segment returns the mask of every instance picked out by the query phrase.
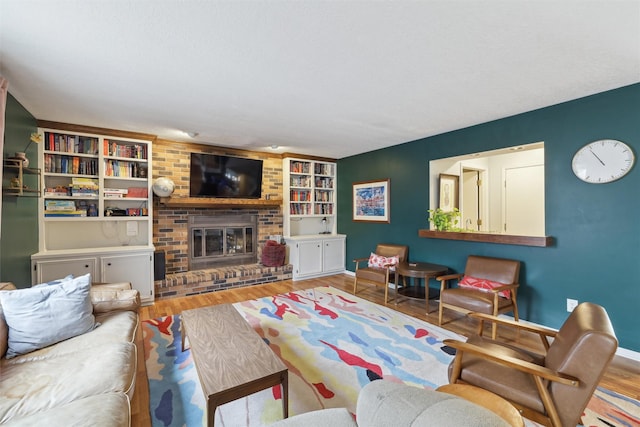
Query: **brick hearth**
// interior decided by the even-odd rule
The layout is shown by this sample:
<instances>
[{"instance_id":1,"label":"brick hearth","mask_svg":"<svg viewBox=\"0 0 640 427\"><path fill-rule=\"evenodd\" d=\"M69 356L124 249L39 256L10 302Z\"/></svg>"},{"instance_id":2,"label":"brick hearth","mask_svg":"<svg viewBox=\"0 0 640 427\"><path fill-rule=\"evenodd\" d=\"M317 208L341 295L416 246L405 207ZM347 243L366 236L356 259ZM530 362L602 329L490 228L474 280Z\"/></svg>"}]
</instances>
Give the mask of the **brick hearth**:
<instances>
[{"instance_id":1,"label":"brick hearth","mask_svg":"<svg viewBox=\"0 0 640 427\"><path fill-rule=\"evenodd\" d=\"M193 295L233 288L290 279L292 275L292 268L290 264L279 267L267 267L260 264L243 265L200 270L170 274L163 280L155 281L155 300L161 300L176 297Z\"/></svg>"}]
</instances>

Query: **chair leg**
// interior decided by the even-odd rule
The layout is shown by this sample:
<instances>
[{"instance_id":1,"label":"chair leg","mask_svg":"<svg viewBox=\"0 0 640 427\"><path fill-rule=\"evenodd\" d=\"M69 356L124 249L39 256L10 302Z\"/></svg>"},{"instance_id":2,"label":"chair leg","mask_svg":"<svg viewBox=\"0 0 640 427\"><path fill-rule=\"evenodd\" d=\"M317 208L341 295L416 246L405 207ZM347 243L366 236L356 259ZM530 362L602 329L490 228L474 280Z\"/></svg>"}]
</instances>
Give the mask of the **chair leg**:
<instances>
[{"instance_id":1,"label":"chair leg","mask_svg":"<svg viewBox=\"0 0 640 427\"><path fill-rule=\"evenodd\" d=\"M357 288L357 277L354 277L353 292L354 296L356 294Z\"/></svg>"},{"instance_id":2,"label":"chair leg","mask_svg":"<svg viewBox=\"0 0 640 427\"><path fill-rule=\"evenodd\" d=\"M439 304L439 316L438 325L441 326L442 326L443 314L443 310L444 308L442 304L442 301L440 301Z\"/></svg>"}]
</instances>

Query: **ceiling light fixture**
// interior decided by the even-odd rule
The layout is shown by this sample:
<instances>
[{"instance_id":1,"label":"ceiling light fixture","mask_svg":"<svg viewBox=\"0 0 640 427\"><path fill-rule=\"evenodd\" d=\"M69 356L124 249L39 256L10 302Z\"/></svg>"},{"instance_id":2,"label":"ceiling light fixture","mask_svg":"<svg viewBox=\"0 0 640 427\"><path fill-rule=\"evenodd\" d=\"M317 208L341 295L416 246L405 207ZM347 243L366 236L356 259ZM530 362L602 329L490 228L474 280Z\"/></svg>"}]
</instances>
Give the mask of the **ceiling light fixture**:
<instances>
[{"instance_id":1,"label":"ceiling light fixture","mask_svg":"<svg viewBox=\"0 0 640 427\"><path fill-rule=\"evenodd\" d=\"M276 149L280 148L279 147L279 146L275 144L271 144L273 145L270 145L270 148L275 150Z\"/></svg>"},{"instance_id":2,"label":"ceiling light fixture","mask_svg":"<svg viewBox=\"0 0 640 427\"><path fill-rule=\"evenodd\" d=\"M190 131L186 132L185 132L189 137L194 138L198 136L199 134L198 132Z\"/></svg>"}]
</instances>

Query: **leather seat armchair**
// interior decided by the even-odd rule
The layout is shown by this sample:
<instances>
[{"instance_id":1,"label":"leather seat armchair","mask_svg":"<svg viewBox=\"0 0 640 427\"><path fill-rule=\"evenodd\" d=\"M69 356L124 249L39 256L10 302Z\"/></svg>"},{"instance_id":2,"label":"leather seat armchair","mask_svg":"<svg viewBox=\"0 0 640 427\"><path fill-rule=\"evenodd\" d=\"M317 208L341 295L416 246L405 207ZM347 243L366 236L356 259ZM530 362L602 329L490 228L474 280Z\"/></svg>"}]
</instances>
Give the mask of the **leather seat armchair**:
<instances>
[{"instance_id":1,"label":"leather seat armchair","mask_svg":"<svg viewBox=\"0 0 640 427\"><path fill-rule=\"evenodd\" d=\"M544 425L556 427L577 425L584 410L616 351L618 343L608 315L604 307L586 302L577 306L558 331L482 314L470 314L482 322L486 320L539 335L544 347L544 354L535 353L513 345L486 338L480 335L470 337L466 343L453 340L445 340L444 344L456 349L456 355L449 368L449 379L451 384L460 383L470 384L494 393L508 400L528 418Z\"/></svg>"},{"instance_id":2,"label":"leather seat armchair","mask_svg":"<svg viewBox=\"0 0 640 427\"><path fill-rule=\"evenodd\" d=\"M519 285L520 262L515 260L470 255L467 260L464 274L453 274L436 277L441 283L439 309L439 325L442 325L444 308L450 309L467 314L473 312L485 313L495 316L501 313L513 312L515 320L519 319L517 304L517 289ZM495 339L497 334L497 326L495 322L492 326L492 338ZM457 287L451 286L455 280L459 283ZM466 282L478 287L467 286L463 287Z\"/></svg>"},{"instance_id":3,"label":"leather seat armchair","mask_svg":"<svg viewBox=\"0 0 640 427\"><path fill-rule=\"evenodd\" d=\"M361 262L369 261L370 257L354 259L355 265L355 274L353 292L355 296L358 284L364 283L367 284L372 284L376 286L383 286L385 290L385 305L388 301L388 289L390 274L393 273L395 277L395 283L397 286L397 275L392 265L388 265L381 267L365 266L367 267L360 267ZM403 262L407 261L409 248L405 245L389 244L378 244L375 251L375 255L386 257L391 257L398 256L399 262Z\"/></svg>"}]
</instances>

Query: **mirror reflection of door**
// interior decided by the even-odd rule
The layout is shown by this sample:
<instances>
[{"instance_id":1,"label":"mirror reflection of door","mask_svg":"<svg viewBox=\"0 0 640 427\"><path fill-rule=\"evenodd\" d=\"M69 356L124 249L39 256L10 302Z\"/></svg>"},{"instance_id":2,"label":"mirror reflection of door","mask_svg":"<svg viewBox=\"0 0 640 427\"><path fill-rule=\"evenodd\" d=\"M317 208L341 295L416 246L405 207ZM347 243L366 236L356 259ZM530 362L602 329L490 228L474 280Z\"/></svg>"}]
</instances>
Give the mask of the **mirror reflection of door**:
<instances>
[{"instance_id":1,"label":"mirror reflection of door","mask_svg":"<svg viewBox=\"0 0 640 427\"><path fill-rule=\"evenodd\" d=\"M481 219L480 194L480 171L471 169L463 169L462 178L462 222L459 227L468 230L472 230L476 231L480 230Z\"/></svg>"},{"instance_id":2,"label":"mirror reflection of door","mask_svg":"<svg viewBox=\"0 0 640 427\"><path fill-rule=\"evenodd\" d=\"M510 168L505 168L504 227L504 232L513 235L543 236L545 231L544 214L544 165L533 165L533 166Z\"/></svg>"}]
</instances>

